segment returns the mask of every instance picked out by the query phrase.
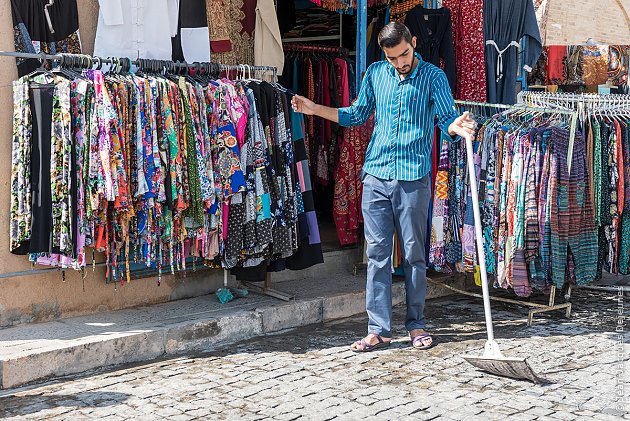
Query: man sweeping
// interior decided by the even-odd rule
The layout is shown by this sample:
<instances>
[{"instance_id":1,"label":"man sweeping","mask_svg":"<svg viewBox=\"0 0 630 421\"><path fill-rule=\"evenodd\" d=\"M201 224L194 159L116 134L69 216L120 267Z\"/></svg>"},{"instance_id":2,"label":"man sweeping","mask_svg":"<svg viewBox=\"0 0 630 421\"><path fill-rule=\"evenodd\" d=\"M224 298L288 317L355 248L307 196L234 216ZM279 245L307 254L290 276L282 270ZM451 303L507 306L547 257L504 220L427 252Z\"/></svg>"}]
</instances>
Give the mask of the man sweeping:
<instances>
[{"instance_id":1,"label":"man sweeping","mask_svg":"<svg viewBox=\"0 0 630 421\"><path fill-rule=\"evenodd\" d=\"M387 60L373 63L366 71L358 98L350 107L336 109L317 104L301 96L295 96L292 101L294 111L327 119L346 127L363 125L375 110L375 127L367 149L362 174L363 187L362 208L368 260L366 295L366 308L369 320L367 336L351 345L353 351L366 352L390 345L392 334L392 280L391 265L394 229L398 234L404 254L403 265L405 276L407 313L405 325L415 349L426 349L432 347L433 339L426 329L424 314L426 287L426 267L425 244L429 203L431 199L431 159L435 117L446 141L458 141L459 137L474 133L475 123L468 114L458 115L446 76L441 69L424 61L414 50L416 42L405 25L391 22L379 33L378 42L385 54Z\"/></svg>"}]
</instances>

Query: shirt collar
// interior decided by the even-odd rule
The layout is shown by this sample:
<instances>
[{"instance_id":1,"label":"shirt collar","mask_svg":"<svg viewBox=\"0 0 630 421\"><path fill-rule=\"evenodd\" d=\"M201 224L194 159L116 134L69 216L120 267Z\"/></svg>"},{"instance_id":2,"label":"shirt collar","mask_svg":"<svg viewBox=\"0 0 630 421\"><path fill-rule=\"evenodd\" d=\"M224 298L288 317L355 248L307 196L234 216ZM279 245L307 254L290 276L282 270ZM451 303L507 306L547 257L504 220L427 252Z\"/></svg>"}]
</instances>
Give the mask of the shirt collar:
<instances>
[{"instance_id":1,"label":"shirt collar","mask_svg":"<svg viewBox=\"0 0 630 421\"><path fill-rule=\"evenodd\" d=\"M411 79L415 78L418 74L420 68L424 63L423 59L422 58L419 53L415 52L414 51L414 55L418 60L418 64L411 74L404 79L400 79L400 78L394 66L390 64L390 74L394 77L400 82Z\"/></svg>"}]
</instances>

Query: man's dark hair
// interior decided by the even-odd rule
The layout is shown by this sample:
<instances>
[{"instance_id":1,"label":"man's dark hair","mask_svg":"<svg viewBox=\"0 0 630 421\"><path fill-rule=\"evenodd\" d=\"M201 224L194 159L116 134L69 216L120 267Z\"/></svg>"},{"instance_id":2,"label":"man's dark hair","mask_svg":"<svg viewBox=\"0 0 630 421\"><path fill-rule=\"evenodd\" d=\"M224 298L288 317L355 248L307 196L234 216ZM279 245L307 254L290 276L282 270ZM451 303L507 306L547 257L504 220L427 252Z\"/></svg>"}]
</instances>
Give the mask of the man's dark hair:
<instances>
[{"instance_id":1,"label":"man's dark hair","mask_svg":"<svg viewBox=\"0 0 630 421\"><path fill-rule=\"evenodd\" d=\"M410 45L412 42L412 36L408 28L404 24L397 22L392 22L385 26L380 32L378 36L378 44L381 49L386 48L392 48L400 44L403 40L408 42Z\"/></svg>"}]
</instances>

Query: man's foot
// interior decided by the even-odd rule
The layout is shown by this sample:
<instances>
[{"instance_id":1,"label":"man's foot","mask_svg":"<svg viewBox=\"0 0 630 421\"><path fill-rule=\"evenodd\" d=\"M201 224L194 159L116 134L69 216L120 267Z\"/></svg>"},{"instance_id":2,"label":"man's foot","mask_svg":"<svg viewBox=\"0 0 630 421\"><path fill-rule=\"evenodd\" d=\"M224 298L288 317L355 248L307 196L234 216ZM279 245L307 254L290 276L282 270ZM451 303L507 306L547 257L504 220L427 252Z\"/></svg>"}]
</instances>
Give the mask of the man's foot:
<instances>
[{"instance_id":1,"label":"man's foot","mask_svg":"<svg viewBox=\"0 0 630 421\"><path fill-rule=\"evenodd\" d=\"M374 333L370 333L364 338L356 342L351 345L351 349L356 352L369 352L379 348L381 348L389 346L391 342L391 338L384 338Z\"/></svg>"},{"instance_id":2,"label":"man's foot","mask_svg":"<svg viewBox=\"0 0 630 421\"><path fill-rule=\"evenodd\" d=\"M423 329L415 329L410 332L411 344L414 349L422 350L429 349L433 344L433 340L431 335Z\"/></svg>"}]
</instances>

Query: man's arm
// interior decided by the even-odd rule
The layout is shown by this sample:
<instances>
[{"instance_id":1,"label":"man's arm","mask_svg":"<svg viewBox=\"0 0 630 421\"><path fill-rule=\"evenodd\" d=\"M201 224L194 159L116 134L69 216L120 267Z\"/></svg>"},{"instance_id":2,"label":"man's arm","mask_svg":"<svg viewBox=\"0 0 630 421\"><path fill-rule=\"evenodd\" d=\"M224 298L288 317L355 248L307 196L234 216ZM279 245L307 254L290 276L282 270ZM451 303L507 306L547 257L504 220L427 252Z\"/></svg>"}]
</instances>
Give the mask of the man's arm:
<instances>
[{"instance_id":1,"label":"man's arm","mask_svg":"<svg viewBox=\"0 0 630 421\"><path fill-rule=\"evenodd\" d=\"M372 86L371 73L372 65L366 71L358 98L351 106L342 108L332 108L317 104L302 96L294 96L292 100L292 106L294 111L309 115L315 115L337 123L342 126L346 127L363 125L374 111L375 107L375 100L374 91Z\"/></svg>"},{"instance_id":2,"label":"man's arm","mask_svg":"<svg viewBox=\"0 0 630 421\"><path fill-rule=\"evenodd\" d=\"M453 142L459 140L459 136L463 137L467 134L474 135L476 122L469 117L469 113L465 112L461 115L459 115L445 74L439 70L437 77L432 81L431 92L431 98L435 106L435 110L438 117L438 125L442 133L442 137L449 141Z\"/></svg>"},{"instance_id":3,"label":"man's arm","mask_svg":"<svg viewBox=\"0 0 630 421\"><path fill-rule=\"evenodd\" d=\"M325 106L317 104L310 100L301 96L297 95L292 98L292 106L294 111L302 113L308 115L313 115L338 123L339 121L339 109Z\"/></svg>"}]
</instances>

